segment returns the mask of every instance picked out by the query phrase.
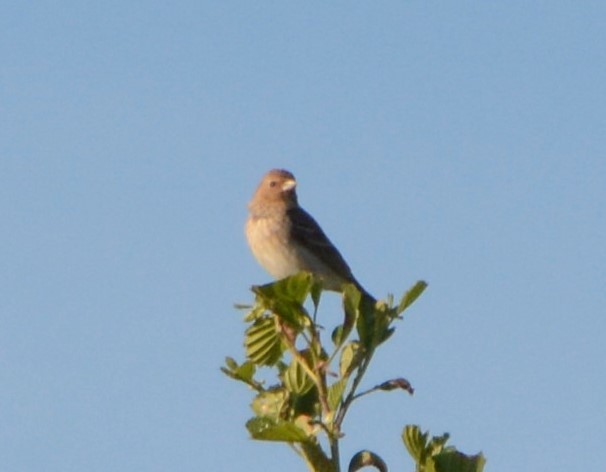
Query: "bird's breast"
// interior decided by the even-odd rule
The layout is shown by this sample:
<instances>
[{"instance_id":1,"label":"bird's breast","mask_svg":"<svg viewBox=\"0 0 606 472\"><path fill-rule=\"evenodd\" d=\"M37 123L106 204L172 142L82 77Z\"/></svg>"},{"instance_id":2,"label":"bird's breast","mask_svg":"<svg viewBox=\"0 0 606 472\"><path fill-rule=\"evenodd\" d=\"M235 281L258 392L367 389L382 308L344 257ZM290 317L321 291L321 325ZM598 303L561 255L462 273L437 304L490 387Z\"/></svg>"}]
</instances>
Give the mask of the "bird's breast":
<instances>
[{"instance_id":1,"label":"bird's breast","mask_svg":"<svg viewBox=\"0 0 606 472\"><path fill-rule=\"evenodd\" d=\"M296 250L291 243L289 234L290 228L285 220L267 217L255 217L253 216L248 219L246 226L246 234L249 245L253 254L261 266L275 278L280 279L296 273L300 270L300 261Z\"/></svg>"}]
</instances>

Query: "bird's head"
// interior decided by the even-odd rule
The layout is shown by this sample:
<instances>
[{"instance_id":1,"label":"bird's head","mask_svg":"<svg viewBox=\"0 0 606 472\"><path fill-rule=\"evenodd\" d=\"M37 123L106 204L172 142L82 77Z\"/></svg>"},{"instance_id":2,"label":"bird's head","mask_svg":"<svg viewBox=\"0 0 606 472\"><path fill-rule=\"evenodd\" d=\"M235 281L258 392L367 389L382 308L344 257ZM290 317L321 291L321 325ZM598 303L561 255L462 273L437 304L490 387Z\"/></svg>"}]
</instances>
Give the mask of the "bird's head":
<instances>
[{"instance_id":1,"label":"bird's head","mask_svg":"<svg viewBox=\"0 0 606 472\"><path fill-rule=\"evenodd\" d=\"M279 202L284 202L289 207L297 204L296 185L296 180L293 174L287 170L279 169L273 169L266 173L262 179L256 191L252 201L255 202L269 204Z\"/></svg>"}]
</instances>

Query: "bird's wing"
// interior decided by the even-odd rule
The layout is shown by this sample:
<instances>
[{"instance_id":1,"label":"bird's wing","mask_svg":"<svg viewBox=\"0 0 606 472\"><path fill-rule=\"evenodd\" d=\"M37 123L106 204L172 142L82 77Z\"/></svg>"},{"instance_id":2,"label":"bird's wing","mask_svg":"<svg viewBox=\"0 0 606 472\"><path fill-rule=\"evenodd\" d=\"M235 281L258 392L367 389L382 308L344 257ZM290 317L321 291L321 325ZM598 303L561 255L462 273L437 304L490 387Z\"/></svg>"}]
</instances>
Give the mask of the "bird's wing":
<instances>
[{"instance_id":1,"label":"bird's wing","mask_svg":"<svg viewBox=\"0 0 606 472\"><path fill-rule=\"evenodd\" d=\"M299 207L288 209L288 214L291 225L290 232L291 238L298 244L306 249L314 256L331 270L337 276L348 282L357 283L352 273L350 268L342 256L325 234L317 222L306 211Z\"/></svg>"}]
</instances>

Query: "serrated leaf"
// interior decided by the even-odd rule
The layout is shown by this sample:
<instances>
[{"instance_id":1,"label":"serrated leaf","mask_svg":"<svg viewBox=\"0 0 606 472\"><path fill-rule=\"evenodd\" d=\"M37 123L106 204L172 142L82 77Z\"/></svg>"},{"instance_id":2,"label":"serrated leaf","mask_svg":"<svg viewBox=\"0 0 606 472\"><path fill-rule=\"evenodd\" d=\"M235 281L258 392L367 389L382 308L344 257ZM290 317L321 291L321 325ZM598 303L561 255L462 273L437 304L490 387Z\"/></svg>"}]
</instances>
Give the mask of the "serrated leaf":
<instances>
[{"instance_id":1,"label":"serrated leaf","mask_svg":"<svg viewBox=\"0 0 606 472\"><path fill-rule=\"evenodd\" d=\"M245 342L246 356L252 362L259 365L274 365L280 358L283 352L281 340L273 318L269 316L256 320L246 331Z\"/></svg>"},{"instance_id":2,"label":"serrated leaf","mask_svg":"<svg viewBox=\"0 0 606 472\"><path fill-rule=\"evenodd\" d=\"M482 472L485 463L485 459L481 453L474 456L469 456L457 451L454 447L450 446L446 447L446 443L450 437L448 433L428 439L429 432L421 433L420 428L414 424L406 426L402 435L403 440L407 449L417 464L417 470L427 472Z\"/></svg>"},{"instance_id":3,"label":"serrated leaf","mask_svg":"<svg viewBox=\"0 0 606 472\"><path fill-rule=\"evenodd\" d=\"M297 359L293 359L293 360L283 375L284 384L288 391L299 396L303 395L312 389L315 385L313 379L308 374Z\"/></svg>"},{"instance_id":4,"label":"serrated leaf","mask_svg":"<svg viewBox=\"0 0 606 472\"><path fill-rule=\"evenodd\" d=\"M273 420L263 417L257 417L247 421L246 426L253 439L271 441L286 442L290 443L297 442L305 442L310 439L306 432L294 424L283 420Z\"/></svg>"},{"instance_id":5,"label":"serrated leaf","mask_svg":"<svg viewBox=\"0 0 606 472\"><path fill-rule=\"evenodd\" d=\"M428 284L424 281L421 280L416 282L403 296L398 306L397 310L397 314L401 314L405 310L421 295L426 288Z\"/></svg>"},{"instance_id":6,"label":"serrated leaf","mask_svg":"<svg viewBox=\"0 0 606 472\"><path fill-rule=\"evenodd\" d=\"M406 448L417 464L424 465L425 463L425 453L428 433L421 433L420 428L416 425L406 425L402 434L402 438Z\"/></svg>"}]
</instances>

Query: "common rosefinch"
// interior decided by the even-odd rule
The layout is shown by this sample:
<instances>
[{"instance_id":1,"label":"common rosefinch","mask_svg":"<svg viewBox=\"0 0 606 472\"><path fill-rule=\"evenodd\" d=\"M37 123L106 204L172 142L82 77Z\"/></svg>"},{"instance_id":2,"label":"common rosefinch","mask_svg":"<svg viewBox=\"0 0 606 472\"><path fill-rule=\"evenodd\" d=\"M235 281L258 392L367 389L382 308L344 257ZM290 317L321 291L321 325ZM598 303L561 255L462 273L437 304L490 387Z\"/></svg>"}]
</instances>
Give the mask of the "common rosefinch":
<instances>
[{"instance_id":1,"label":"common rosefinch","mask_svg":"<svg viewBox=\"0 0 606 472\"><path fill-rule=\"evenodd\" d=\"M323 283L323 287L329 290L342 291L344 283L353 283L366 299L374 303L374 299L354 277L350 268L340 253L328 238L315 220L303 209L299 206L295 189L296 181L292 173L285 170L273 169L265 175L248 205L249 215L246 225L246 234L249 245L258 262L277 280L294 274L300 271L308 271L319 277Z\"/></svg>"}]
</instances>

